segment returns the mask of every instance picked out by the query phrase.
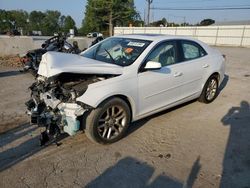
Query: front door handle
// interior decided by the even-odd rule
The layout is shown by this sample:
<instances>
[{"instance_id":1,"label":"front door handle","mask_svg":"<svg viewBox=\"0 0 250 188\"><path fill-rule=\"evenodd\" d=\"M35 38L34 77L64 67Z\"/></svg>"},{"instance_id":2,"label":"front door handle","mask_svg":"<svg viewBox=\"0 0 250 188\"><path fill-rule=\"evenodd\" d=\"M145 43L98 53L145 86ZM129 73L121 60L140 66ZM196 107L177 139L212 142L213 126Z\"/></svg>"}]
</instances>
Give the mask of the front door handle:
<instances>
[{"instance_id":1,"label":"front door handle","mask_svg":"<svg viewBox=\"0 0 250 188\"><path fill-rule=\"evenodd\" d=\"M181 72L176 72L175 74L174 72L174 77L178 77L183 75L183 73Z\"/></svg>"},{"instance_id":2,"label":"front door handle","mask_svg":"<svg viewBox=\"0 0 250 188\"><path fill-rule=\"evenodd\" d=\"M209 66L209 64L205 64L204 63L203 68L208 68Z\"/></svg>"}]
</instances>

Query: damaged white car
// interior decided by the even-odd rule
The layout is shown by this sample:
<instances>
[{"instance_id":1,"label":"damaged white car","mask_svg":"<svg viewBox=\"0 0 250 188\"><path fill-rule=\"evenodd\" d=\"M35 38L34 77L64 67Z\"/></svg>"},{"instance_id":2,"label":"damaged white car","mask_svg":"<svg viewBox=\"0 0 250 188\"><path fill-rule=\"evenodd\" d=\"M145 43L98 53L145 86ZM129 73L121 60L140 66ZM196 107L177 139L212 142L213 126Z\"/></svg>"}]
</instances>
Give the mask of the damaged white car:
<instances>
[{"instance_id":1,"label":"damaged white car","mask_svg":"<svg viewBox=\"0 0 250 188\"><path fill-rule=\"evenodd\" d=\"M135 121L155 113L191 100L197 98L201 101L207 103L212 102L216 97L218 93L218 89L224 77L225 69L225 59L221 53L216 50L197 40L183 37L160 35L124 35L109 38L97 44L79 55L67 54L55 52L49 52L43 55L40 65L36 81L30 88L32 92L31 99L26 104L31 115L31 122L46 127L46 131L42 133L41 145L45 143L51 139L56 137L63 132L73 135L80 130L84 130L89 139L102 144L112 143L122 138L125 134L130 122Z\"/></svg>"}]
</instances>

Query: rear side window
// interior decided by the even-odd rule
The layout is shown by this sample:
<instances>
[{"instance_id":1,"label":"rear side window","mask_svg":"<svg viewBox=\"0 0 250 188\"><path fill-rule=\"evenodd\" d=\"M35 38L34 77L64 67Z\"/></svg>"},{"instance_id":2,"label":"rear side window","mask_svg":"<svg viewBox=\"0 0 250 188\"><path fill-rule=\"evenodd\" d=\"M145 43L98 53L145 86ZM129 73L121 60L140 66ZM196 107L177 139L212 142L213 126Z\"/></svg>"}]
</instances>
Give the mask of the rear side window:
<instances>
[{"instance_id":1,"label":"rear side window","mask_svg":"<svg viewBox=\"0 0 250 188\"><path fill-rule=\"evenodd\" d=\"M182 47L184 60L190 60L199 58L204 56L207 55L207 54L203 48L198 44L194 42L190 41L181 41L181 45Z\"/></svg>"}]
</instances>

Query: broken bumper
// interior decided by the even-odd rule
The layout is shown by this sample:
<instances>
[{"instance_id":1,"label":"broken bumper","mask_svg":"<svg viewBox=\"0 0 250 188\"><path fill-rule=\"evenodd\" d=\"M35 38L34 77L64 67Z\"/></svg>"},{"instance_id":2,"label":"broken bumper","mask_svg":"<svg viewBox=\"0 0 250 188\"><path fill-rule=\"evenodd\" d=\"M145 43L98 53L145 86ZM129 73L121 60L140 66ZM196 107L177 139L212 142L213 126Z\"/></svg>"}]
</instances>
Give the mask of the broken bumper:
<instances>
[{"instance_id":1,"label":"broken bumper","mask_svg":"<svg viewBox=\"0 0 250 188\"><path fill-rule=\"evenodd\" d=\"M54 97L52 93L47 92L45 93L41 93L38 97L34 97L29 101L26 104L28 108L28 113L31 118L31 123L40 126L46 127L46 134L55 137L60 134L65 132L71 136L75 134L80 128L80 123L79 116L82 116L86 110L78 104L74 103L66 103L61 101ZM45 136L48 137L50 136Z\"/></svg>"}]
</instances>

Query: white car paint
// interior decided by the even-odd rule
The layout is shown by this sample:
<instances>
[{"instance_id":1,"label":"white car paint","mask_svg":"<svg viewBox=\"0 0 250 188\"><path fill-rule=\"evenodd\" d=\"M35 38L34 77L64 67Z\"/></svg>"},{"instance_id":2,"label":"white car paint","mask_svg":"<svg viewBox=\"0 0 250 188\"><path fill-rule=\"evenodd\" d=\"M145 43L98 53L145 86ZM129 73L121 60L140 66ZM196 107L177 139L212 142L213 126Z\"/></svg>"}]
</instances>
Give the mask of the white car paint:
<instances>
[{"instance_id":1,"label":"white car paint","mask_svg":"<svg viewBox=\"0 0 250 188\"><path fill-rule=\"evenodd\" d=\"M45 54L40 65L38 74L47 77L54 76L64 72L80 73L107 74L114 74L118 76L91 84L83 95L77 98L77 100L95 108L103 101L112 96L121 95L127 97L132 109L132 122L149 115L196 98L200 96L203 87L208 78L214 73L219 73L220 77L219 83L221 83L224 77L225 69L225 63L222 54L200 41L186 37L159 35L124 35L116 37L141 39L146 40L151 40L152 42L137 59L132 65L125 67L106 63L75 55L50 52ZM160 42L170 40L179 40L182 39L194 41L202 46L207 53L207 55L200 58L163 67L159 70L151 70L138 73L139 67L151 50Z\"/></svg>"},{"instance_id":2,"label":"white car paint","mask_svg":"<svg viewBox=\"0 0 250 188\"><path fill-rule=\"evenodd\" d=\"M112 64L110 64L95 60L86 58L79 55L71 54L56 52L48 52L42 56L42 59L39 66L38 74L45 77L51 77L59 74L64 72L77 73L84 73L89 74L93 73L100 74L115 74L113 75L119 74L117 75L122 74L122 72L123 68L120 66Z\"/></svg>"}]
</instances>

